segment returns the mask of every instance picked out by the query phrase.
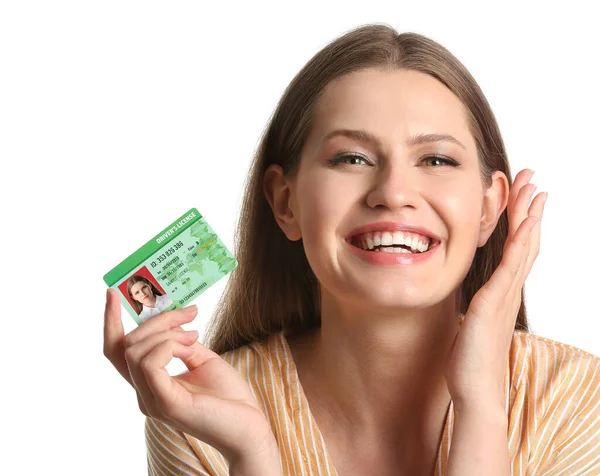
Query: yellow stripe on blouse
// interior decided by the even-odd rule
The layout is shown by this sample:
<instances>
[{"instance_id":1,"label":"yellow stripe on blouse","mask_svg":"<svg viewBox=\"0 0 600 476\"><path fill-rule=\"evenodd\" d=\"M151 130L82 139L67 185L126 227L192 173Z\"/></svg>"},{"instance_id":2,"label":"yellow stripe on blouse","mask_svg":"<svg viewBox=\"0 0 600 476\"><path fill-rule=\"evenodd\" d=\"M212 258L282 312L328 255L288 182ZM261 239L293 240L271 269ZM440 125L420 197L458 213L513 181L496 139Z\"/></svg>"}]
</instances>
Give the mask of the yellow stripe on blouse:
<instances>
[{"instance_id":1,"label":"yellow stripe on blouse","mask_svg":"<svg viewBox=\"0 0 600 476\"><path fill-rule=\"evenodd\" d=\"M521 331L515 331L506 370L505 387L509 452L511 459L511 476L563 476L600 476L600 358L575 347ZM270 424L279 446L282 472L286 476L338 476L301 386L291 352L283 331L271 336L264 342L256 342L220 355L246 379L254 396ZM145 427L149 475L190 475L229 476L228 462L215 448L159 421L147 417ZM447 465L454 424L454 411L452 401L449 406L436 460L435 476L444 476Z\"/></svg>"}]
</instances>

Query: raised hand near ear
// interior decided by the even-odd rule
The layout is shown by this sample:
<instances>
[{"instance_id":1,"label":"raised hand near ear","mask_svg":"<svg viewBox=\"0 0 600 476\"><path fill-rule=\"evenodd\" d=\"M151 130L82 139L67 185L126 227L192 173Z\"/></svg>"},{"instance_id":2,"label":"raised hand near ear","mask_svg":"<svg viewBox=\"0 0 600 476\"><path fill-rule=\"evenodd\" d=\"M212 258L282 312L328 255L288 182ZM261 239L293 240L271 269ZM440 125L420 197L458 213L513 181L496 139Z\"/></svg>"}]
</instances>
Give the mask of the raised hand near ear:
<instances>
[{"instance_id":1,"label":"raised hand near ear","mask_svg":"<svg viewBox=\"0 0 600 476\"><path fill-rule=\"evenodd\" d=\"M533 172L529 170L522 170L517 176L510 191L507 209L509 224L509 232L504 248L502 260L490 279L474 296L449 353L446 369L447 386L456 408L468 405L482 409L504 407L504 390L505 370L521 300L521 290L539 252L541 218L548 193L540 193L528 204L537 187L529 183Z\"/></svg>"}]
</instances>

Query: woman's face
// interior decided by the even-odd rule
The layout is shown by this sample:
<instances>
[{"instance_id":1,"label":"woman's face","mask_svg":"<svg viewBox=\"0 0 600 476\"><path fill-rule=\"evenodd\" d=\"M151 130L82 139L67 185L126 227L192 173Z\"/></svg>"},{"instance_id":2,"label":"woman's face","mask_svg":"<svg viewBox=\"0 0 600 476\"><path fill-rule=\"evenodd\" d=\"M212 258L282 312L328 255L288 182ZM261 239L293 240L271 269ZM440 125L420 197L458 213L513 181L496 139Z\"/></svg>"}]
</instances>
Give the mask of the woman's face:
<instances>
[{"instance_id":1,"label":"woman's face","mask_svg":"<svg viewBox=\"0 0 600 476\"><path fill-rule=\"evenodd\" d=\"M329 85L317 104L312 128L304 147L297 175L291 184L288 204L293 217L283 228L291 239L302 238L307 258L325 293L385 308L410 307L428 307L448 298L464 279L470 267L477 247L485 245L497 221L495 209L493 226L482 227L485 191L481 180L475 142L470 133L461 101L440 82L425 74L412 71L383 72L372 68L348 75ZM428 258L408 265L406 259L411 254L390 254L406 262L374 262L373 255L386 251L359 251L352 243L358 228L375 224L375 233L369 236L376 243L377 230L386 231L379 222L422 227L439 239L439 244L428 252ZM414 137L426 134L453 136L453 140L415 142ZM366 131L376 142L346 134L332 134L339 130ZM332 163L333 158L346 155L346 162ZM363 243L369 246L368 235L362 235ZM489 206L498 208L498 202Z\"/></svg>"},{"instance_id":2,"label":"woman's face","mask_svg":"<svg viewBox=\"0 0 600 476\"><path fill-rule=\"evenodd\" d=\"M148 305L152 302L153 293L150 287L146 282L142 281L138 281L132 286L130 291L133 298L140 303Z\"/></svg>"}]
</instances>

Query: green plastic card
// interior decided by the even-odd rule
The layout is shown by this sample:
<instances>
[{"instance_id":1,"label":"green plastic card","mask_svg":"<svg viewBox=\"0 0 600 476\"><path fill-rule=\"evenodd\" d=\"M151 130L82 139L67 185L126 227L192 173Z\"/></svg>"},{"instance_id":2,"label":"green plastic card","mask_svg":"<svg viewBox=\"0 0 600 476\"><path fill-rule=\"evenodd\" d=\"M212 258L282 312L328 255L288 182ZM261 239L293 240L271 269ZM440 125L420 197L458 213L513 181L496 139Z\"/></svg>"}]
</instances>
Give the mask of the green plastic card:
<instances>
[{"instance_id":1,"label":"green plastic card","mask_svg":"<svg viewBox=\"0 0 600 476\"><path fill-rule=\"evenodd\" d=\"M192 301L238 265L237 261L196 209L192 208L104 276L105 283L118 292L123 305L132 316L138 325L163 311L187 306Z\"/></svg>"}]
</instances>

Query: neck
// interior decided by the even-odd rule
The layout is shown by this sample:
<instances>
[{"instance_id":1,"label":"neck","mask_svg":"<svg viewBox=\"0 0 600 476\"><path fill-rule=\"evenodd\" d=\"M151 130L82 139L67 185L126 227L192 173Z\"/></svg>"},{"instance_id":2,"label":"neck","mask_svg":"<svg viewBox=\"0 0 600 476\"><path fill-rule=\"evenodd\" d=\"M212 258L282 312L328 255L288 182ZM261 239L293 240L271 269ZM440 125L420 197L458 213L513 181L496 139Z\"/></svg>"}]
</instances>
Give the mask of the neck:
<instances>
[{"instance_id":1,"label":"neck","mask_svg":"<svg viewBox=\"0 0 600 476\"><path fill-rule=\"evenodd\" d=\"M440 424L451 401L444 378L446 357L459 326L453 296L436 308L399 311L392 315L343 306L328 296L323 296L322 304L321 327L308 338L305 353L311 373L304 375L307 385L318 392L316 396L326 415L330 415L332 421L358 435L371 435L375 437L400 438L399 430L403 436L427 432L432 439L439 438Z\"/></svg>"}]
</instances>

